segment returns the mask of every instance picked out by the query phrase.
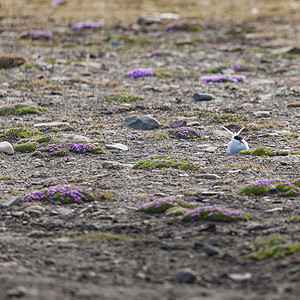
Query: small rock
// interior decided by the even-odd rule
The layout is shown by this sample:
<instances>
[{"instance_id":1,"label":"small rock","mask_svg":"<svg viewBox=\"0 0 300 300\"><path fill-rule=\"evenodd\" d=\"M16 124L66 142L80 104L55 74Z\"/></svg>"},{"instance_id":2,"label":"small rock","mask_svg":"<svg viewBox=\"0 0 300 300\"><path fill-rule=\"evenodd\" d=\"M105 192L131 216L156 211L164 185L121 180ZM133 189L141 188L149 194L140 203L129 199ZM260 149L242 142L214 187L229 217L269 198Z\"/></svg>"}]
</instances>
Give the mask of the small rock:
<instances>
[{"instance_id":1,"label":"small rock","mask_svg":"<svg viewBox=\"0 0 300 300\"><path fill-rule=\"evenodd\" d=\"M205 247L204 247L203 251L209 256L211 256L219 254L219 251L215 248L211 246L207 246Z\"/></svg>"},{"instance_id":2,"label":"small rock","mask_svg":"<svg viewBox=\"0 0 300 300\"><path fill-rule=\"evenodd\" d=\"M290 151L288 150L280 150L276 152L276 155L279 156L285 156L289 155Z\"/></svg>"},{"instance_id":3,"label":"small rock","mask_svg":"<svg viewBox=\"0 0 300 300\"><path fill-rule=\"evenodd\" d=\"M14 217L18 218L23 216L24 214L24 212L20 211L14 211L16 212L12 212L11 215Z\"/></svg>"},{"instance_id":4,"label":"small rock","mask_svg":"<svg viewBox=\"0 0 300 300\"><path fill-rule=\"evenodd\" d=\"M210 94L202 93L196 93L193 95L193 99L196 101L209 101L215 98L214 97L214 96Z\"/></svg>"},{"instance_id":5,"label":"small rock","mask_svg":"<svg viewBox=\"0 0 300 300\"><path fill-rule=\"evenodd\" d=\"M110 39L108 43L109 46L118 47L120 47L124 45L124 41L122 40L114 39Z\"/></svg>"},{"instance_id":6,"label":"small rock","mask_svg":"<svg viewBox=\"0 0 300 300\"><path fill-rule=\"evenodd\" d=\"M169 125L170 128L175 128L182 127L187 125L187 122L184 120L176 120L178 121L174 121L171 123Z\"/></svg>"},{"instance_id":7,"label":"small rock","mask_svg":"<svg viewBox=\"0 0 300 300\"><path fill-rule=\"evenodd\" d=\"M263 228L263 227L260 223L252 221L252 223L251 221L248 225L247 223L246 229L249 231L253 231L262 230Z\"/></svg>"},{"instance_id":8,"label":"small rock","mask_svg":"<svg viewBox=\"0 0 300 300\"><path fill-rule=\"evenodd\" d=\"M90 143L93 141L89 138L81 135L71 134L62 134L61 136L66 142L75 143Z\"/></svg>"},{"instance_id":9,"label":"small rock","mask_svg":"<svg viewBox=\"0 0 300 300\"><path fill-rule=\"evenodd\" d=\"M277 187L275 185L271 185L269 189L270 194L271 193L275 193L277 191Z\"/></svg>"},{"instance_id":10,"label":"small rock","mask_svg":"<svg viewBox=\"0 0 300 300\"><path fill-rule=\"evenodd\" d=\"M252 278L252 274L250 273L246 273L242 274L228 274L228 277L234 281L244 281Z\"/></svg>"},{"instance_id":11,"label":"small rock","mask_svg":"<svg viewBox=\"0 0 300 300\"><path fill-rule=\"evenodd\" d=\"M3 203L1 203L1 205L7 207L18 203L22 200L21 199L20 197L16 197L12 198L8 200L7 200Z\"/></svg>"},{"instance_id":12,"label":"small rock","mask_svg":"<svg viewBox=\"0 0 300 300\"><path fill-rule=\"evenodd\" d=\"M71 210L67 208L58 208L53 211L55 211L59 214L63 216L68 216L66 215L72 214L72 210Z\"/></svg>"},{"instance_id":13,"label":"small rock","mask_svg":"<svg viewBox=\"0 0 300 300\"><path fill-rule=\"evenodd\" d=\"M137 24L140 25L150 25L156 23L160 23L161 21L161 19L159 15L151 15L149 16L139 17L137 21Z\"/></svg>"},{"instance_id":14,"label":"small rock","mask_svg":"<svg viewBox=\"0 0 300 300\"><path fill-rule=\"evenodd\" d=\"M143 130L151 130L156 128L160 126L160 123L155 119L149 116L135 116L127 118L123 123L123 126L130 127L134 129Z\"/></svg>"},{"instance_id":15,"label":"small rock","mask_svg":"<svg viewBox=\"0 0 300 300\"><path fill-rule=\"evenodd\" d=\"M300 102L293 102L295 103L291 103L287 104L287 107L300 107Z\"/></svg>"},{"instance_id":16,"label":"small rock","mask_svg":"<svg viewBox=\"0 0 300 300\"><path fill-rule=\"evenodd\" d=\"M13 298L14 297L19 298L23 296L24 296L25 292L26 291L24 287L18 287L10 289L6 293L9 298Z\"/></svg>"},{"instance_id":17,"label":"small rock","mask_svg":"<svg viewBox=\"0 0 300 300\"><path fill-rule=\"evenodd\" d=\"M271 112L269 111L254 111L253 114L258 117L269 117L271 116Z\"/></svg>"},{"instance_id":18,"label":"small rock","mask_svg":"<svg viewBox=\"0 0 300 300\"><path fill-rule=\"evenodd\" d=\"M53 127L62 127L64 126L68 127L71 125L67 122L54 122L56 121L52 122L40 123L34 124L35 129L36 128Z\"/></svg>"},{"instance_id":19,"label":"small rock","mask_svg":"<svg viewBox=\"0 0 300 300\"><path fill-rule=\"evenodd\" d=\"M180 283L194 283L196 279L196 273L192 270L188 268L183 269L179 270L176 276L177 281Z\"/></svg>"},{"instance_id":20,"label":"small rock","mask_svg":"<svg viewBox=\"0 0 300 300\"><path fill-rule=\"evenodd\" d=\"M10 154L10 155L14 153L14 151L13 147L9 142L5 141L4 142L0 142L0 152L7 153L5 154Z\"/></svg>"},{"instance_id":21,"label":"small rock","mask_svg":"<svg viewBox=\"0 0 300 300\"><path fill-rule=\"evenodd\" d=\"M122 150L127 151L128 149L128 147L127 146L120 143L115 143L117 144L109 144L105 145L107 149L111 149Z\"/></svg>"},{"instance_id":22,"label":"small rock","mask_svg":"<svg viewBox=\"0 0 300 300\"><path fill-rule=\"evenodd\" d=\"M17 67L25 63L25 59L24 58L12 55L0 55L0 69L5 68L10 68Z\"/></svg>"},{"instance_id":23,"label":"small rock","mask_svg":"<svg viewBox=\"0 0 300 300\"><path fill-rule=\"evenodd\" d=\"M208 148L204 149L205 152L214 153L217 149L217 147L213 146L209 146Z\"/></svg>"},{"instance_id":24,"label":"small rock","mask_svg":"<svg viewBox=\"0 0 300 300\"><path fill-rule=\"evenodd\" d=\"M265 212L268 213L270 213L278 211L283 211L283 207L277 207L275 208L266 210Z\"/></svg>"},{"instance_id":25,"label":"small rock","mask_svg":"<svg viewBox=\"0 0 300 300\"><path fill-rule=\"evenodd\" d=\"M45 237L45 232L40 230L34 230L30 232L29 231L28 237L35 238L40 238Z\"/></svg>"},{"instance_id":26,"label":"small rock","mask_svg":"<svg viewBox=\"0 0 300 300\"><path fill-rule=\"evenodd\" d=\"M47 210L43 207L39 205L31 205L29 206L24 209L26 212L35 211L41 212L41 213L46 211Z\"/></svg>"},{"instance_id":27,"label":"small rock","mask_svg":"<svg viewBox=\"0 0 300 300\"><path fill-rule=\"evenodd\" d=\"M195 175L195 178L210 179L217 180L215 179L220 179L221 177L215 174L197 174L199 175Z\"/></svg>"}]
</instances>

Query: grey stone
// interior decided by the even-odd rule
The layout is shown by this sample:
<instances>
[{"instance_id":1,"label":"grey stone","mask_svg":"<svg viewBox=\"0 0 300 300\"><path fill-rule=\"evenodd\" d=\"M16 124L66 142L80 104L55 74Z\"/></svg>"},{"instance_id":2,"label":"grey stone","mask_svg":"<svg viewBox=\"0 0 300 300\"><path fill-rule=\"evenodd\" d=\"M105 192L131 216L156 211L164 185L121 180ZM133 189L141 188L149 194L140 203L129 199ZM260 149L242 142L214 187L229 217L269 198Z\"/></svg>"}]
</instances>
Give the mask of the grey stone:
<instances>
[{"instance_id":1,"label":"grey stone","mask_svg":"<svg viewBox=\"0 0 300 300\"><path fill-rule=\"evenodd\" d=\"M215 98L214 97L214 96L210 94L202 93L196 93L193 95L193 99L196 101L209 101Z\"/></svg>"},{"instance_id":2,"label":"grey stone","mask_svg":"<svg viewBox=\"0 0 300 300\"><path fill-rule=\"evenodd\" d=\"M123 123L123 126L130 127L134 129L143 130L151 130L156 128L160 126L160 123L155 119L149 116L135 116L127 118Z\"/></svg>"},{"instance_id":3,"label":"grey stone","mask_svg":"<svg viewBox=\"0 0 300 300\"><path fill-rule=\"evenodd\" d=\"M175 121L169 124L170 129L171 128L175 128L182 127L187 125L187 122L184 120L179 120Z\"/></svg>"},{"instance_id":4,"label":"grey stone","mask_svg":"<svg viewBox=\"0 0 300 300\"><path fill-rule=\"evenodd\" d=\"M27 212L34 211L45 212L46 210L45 208L39 205L29 205L31 206L27 206L24 210Z\"/></svg>"},{"instance_id":5,"label":"grey stone","mask_svg":"<svg viewBox=\"0 0 300 300\"><path fill-rule=\"evenodd\" d=\"M63 216L68 216L66 215L72 214L72 210L71 210L67 208L58 208L53 211L55 211L59 214Z\"/></svg>"},{"instance_id":6,"label":"grey stone","mask_svg":"<svg viewBox=\"0 0 300 300\"><path fill-rule=\"evenodd\" d=\"M93 141L89 138L81 135L73 134L62 134L61 136L66 142L79 143L90 143Z\"/></svg>"},{"instance_id":7,"label":"grey stone","mask_svg":"<svg viewBox=\"0 0 300 300\"><path fill-rule=\"evenodd\" d=\"M211 256L219 254L218 248L217 250L215 247L209 246L205 246L207 247L204 247L203 251L209 256Z\"/></svg>"},{"instance_id":8,"label":"grey stone","mask_svg":"<svg viewBox=\"0 0 300 300\"><path fill-rule=\"evenodd\" d=\"M217 149L217 147L213 146L209 146L208 148L204 149L205 152L214 153Z\"/></svg>"},{"instance_id":9,"label":"grey stone","mask_svg":"<svg viewBox=\"0 0 300 300\"><path fill-rule=\"evenodd\" d=\"M124 45L124 41L122 40L114 39L110 39L108 43L109 46L118 47L120 47Z\"/></svg>"},{"instance_id":10,"label":"grey stone","mask_svg":"<svg viewBox=\"0 0 300 300\"><path fill-rule=\"evenodd\" d=\"M275 185L271 185L269 189L270 193L275 193L277 191L277 187Z\"/></svg>"},{"instance_id":11,"label":"grey stone","mask_svg":"<svg viewBox=\"0 0 300 300\"><path fill-rule=\"evenodd\" d=\"M46 236L45 232L40 230L34 230L30 232L29 231L28 237L35 238L41 238Z\"/></svg>"},{"instance_id":12,"label":"grey stone","mask_svg":"<svg viewBox=\"0 0 300 300\"><path fill-rule=\"evenodd\" d=\"M177 281L180 283L194 283L196 279L196 273L192 270L188 268L183 269L179 270L176 276Z\"/></svg>"},{"instance_id":13,"label":"grey stone","mask_svg":"<svg viewBox=\"0 0 300 300\"><path fill-rule=\"evenodd\" d=\"M51 127L62 127L64 126L68 127L71 125L67 122L54 122L56 121L52 122L40 123L34 124L35 129L36 128L40 128Z\"/></svg>"},{"instance_id":14,"label":"grey stone","mask_svg":"<svg viewBox=\"0 0 300 300\"><path fill-rule=\"evenodd\" d=\"M9 298L19 298L24 296L25 294L26 289L23 287L15 287L17 288L8 289L6 293Z\"/></svg>"},{"instance_id":15,"label":"grey stone","mask_svg":"<svg viewBox=\"0 0 300 300\"><path fill-rule=\"evenodd\" d=\"M244 281L252 278L252 274L247 272L248 273L240 274L228 274L228 277L234 281Z\"/></svg>"},{"instance_id":16,"label":"grey stone","mask_svg":"<svg viewBox=\"0 0 300 300\"><path fill-rule=\"evenodd\" d=\"M221 177L215 174L198 174L194 176L196 177L194 178L209 179L214 179L212 180L220 179Z\"/></svg>"},{"instance_id":17,"label":"grey stone","mask_svg":"<svg viewBox=\"0 0 300 300\"><path fill-rule=\"evenodd\" d=\"M105 145L107 149L111 149L122 150L127 151L128 149L128 147L127 146L120 143L115 143L117 144L109 144Z\"/></svg>"},{"instance_id":18,"label":"grey stone","mask_svg":"<svg viewBox=\"0 0 300 300\"><path fill-rule=\"evenodd\" d=\"M16 197L12 198L8 200L7 200L3 203L1 203L1 205L7 207L18 203L22 200L21 199L20 197Z\"/></svg>"},{"instance_id":19,"label":"grey stone","mask_svg":"<svg viewBox=\"0 0 300 300\"><path fill-rule=\"evenodd\" d=\"M5 154L10 154L10 155L14 153L14 151L13 147L9 142L5 141L4 142L0 142L0 152L7 153Z\"/></svg>"},{"instance_id":20,"label":"grey stone","mask_svg":"<svg viewBox=\"0 0 300 300\"><path fill-rule=\"evenodd\" d=\"M271 112L269 111L254 111L253 114L258 117L269 117L271 116Z\"/></svg>"}]
</instances>

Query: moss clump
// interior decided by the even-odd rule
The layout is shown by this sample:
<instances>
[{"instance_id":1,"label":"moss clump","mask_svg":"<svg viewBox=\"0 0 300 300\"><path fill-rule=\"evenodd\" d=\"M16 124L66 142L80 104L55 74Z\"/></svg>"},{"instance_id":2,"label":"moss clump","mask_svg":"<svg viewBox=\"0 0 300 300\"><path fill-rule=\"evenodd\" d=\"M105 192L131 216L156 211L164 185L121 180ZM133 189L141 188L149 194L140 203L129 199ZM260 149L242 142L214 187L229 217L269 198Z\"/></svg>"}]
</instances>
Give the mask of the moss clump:
<instances>
[{"instance_id":1,"label":"moss clump","mask_svg":"<svg viewBox=\"0 0 300 300\"><path fill-rule=\"evenodd\" d=\"M282 237L278 236L273 236L275 237L271 237L266 239L260 240L255 242L256 245L270 245L279 244L283 242L285 240Z\"/></svg>"},{"instance_id":2,"label":"moss clump","mask_svg":"<svg viewBox=\"0 0 300 300\"><path fill-rule=\"evenodd\" d=\"M111 101L128 102L135 102L139 101L144 100L142 97L136 96L117 95L113 95L109 96L106 96L99 99L102 100Z\"/></svg>"},{"instance_id":3,"label":"moss clump","mask_svg":"<svg viewBox=\"0 0 300 300\"><path fill-rule=\"evenodd\" d=\"M175 216L184 215L182 214L186 213L191 210L191 208L183 207L179 206L181 207L174 207L170 208L165 212L165 216Z\"/></svg>"},{"instance_id":4,"label":"moss clump","mask_svg":"<svg viewBox=\"0 0 300 300\"><path fill-rule=\"evenodd\" d=\"M288 220L288 223L299 223L300 221L300 216L296 217L295 217Z\"/></svg>"},{"instance_id":5,"label":"moss clump","mask_svg":"<svg viewBox=\"0 0 300 300\"><path fill-rule=\"evenodd\" d=\"M1 129L0 132L0 137L3 138L13 139L22 138L26 138L35 136L40 135L40 132L29 125L27 124L15 124L6 129Z\"/></svg>"},{"instance_id":6,"label":"moss clump","mask_svg":"<svg viewBox=\"0 0 300 300\"><path fill-rule=\"evenodd\" d=\"M58 201L62 204L77 203L83 203L92 201L96 201L94 195L81 189L75 187L71 185L55 185L57 186L52 186L43 189L39 191L35 191L29 194L25 195L22 199L22 201L34 201L32 202L41 201Z\"/></svg>"},{"instance_id":7,"label":"moss clump","mask_svg":"<svg viewBox=\"0 0 300 300\"><path fill-rule=\"evenodd\" d=\"M227 114L223 114L217 115L219 114L214 115L210 122L222 123L231 122L240 122L247 121L247 117L243 116L244 115L235 114L231 114L225 113Z\"/></svg>"},{"instance_id":8,"label":"moss clump","mask_svg":"<svg viewBox=\"0 0 300 300\"><path fill-rule=\"evenodd\" d=\"M170 136L172 136L181 139L186 139L193 140L201 138L201 134L199 130L189 127L179 127L175 129L171 129L168 131Z\"/></svg>"},{"instance_id":9,"label":"moss clump","mask_svg":"<svg viewBox=\"0 0 300 300\"><path fill-rule=\"evenodd\" d=\"M212 220L224 222L243 221L247 221L253 219L257 219L256 217L241 211L234 211L226 208L213 206L203 206L201 207L197 207L194 209L187 212L183 214L183 220L187 222L191 221L202 220Z\"/></svg>"},{"instance_id":10,"label":"moss clump","mask_svg":"<svg viewBox=\"0 0 300 300\"><path fill-rule=\"evenodd\" d=\"M271 185L276 186L277 190L283 192L285 196L295 196L300 195L300 178L290 182L284 179L266 180L258 180L257 182L249 184L245 187L239 190L237 193L241 195L257 195L264 194L270 192L270 189Z\"/></svg>"},{"instance_id":11,"label":"moss clump","mask_svg":"<svg viewBox=\"0 0 300 300\"><path fill-rule=\"evenodd\" d=\"M16 115L35 114L39 113L43 110L38 106L33 104L20 103L17 103L17 104L4 105L0 106L0 115Z\"/></svg>"},{"instance_id":12,"label":"moss clump","mask_svg":"<svg viewBox=\"0 0 300 300\"><path fill-rule=\"evenodd\" d=\"M176 40L176 45L178 46L189 45L193 45L195 42L195 40L182 40L178 39L180 40Z\"/></svg>"},{"instance_id":13,"label":"moss clump","mask_svg":"<svg viewBox=\"0 0 300 300\"><path fill-rule=\"evenodd\" d=\"M155 76L160 77L158 78L168 77L172 77L172 76L175 72L179 72L178 71L169 69L156 69L155 72Z\"/></svg>"},{"instance_id":14,"label":"moss clump","mask_svg":"<svg viewBox=\"0 0 300 300\"><path fill-rule=\"evenodd\" d=\"M196 206L192 204L185 201L176 199L177 198L170 197L168 198L160 198L142 205L139 208L139 210L149 213L163 213L170 209L171 208L186 208L191 209L195 207Z\"/></svg>"},{"instance_id":15,"label":"moss clump","mask_svg":"<svg viewBox=\"0 0 300 300\"><path fill-rule=\"evenodd\" d=\"M300 151L292 151L291 150L290 155L300 155Z\"/></svg>"},{"instance_id":16,"label":"moss clump","mask_svg":"<svg viewBox=\"0 0 300 300\"><path fill-rule=\"evenodd\" d=\"M62 140L58 138L54 138L49 135L42 135L44 136L40 136L31 138L27 138L19 140L18 142L13 145L14 150L17 152L33 152L39 144L46 142L55 142L60 140Z\"/></svg>"},{"instance_id":17,"label":"moss clump","mask_svg":"<svg viewBox=\"0 0 300 300\"><path fill-rule=\"evenodd\" d=\"M269 149L265 148L254 148L256 149L243 150L238 153L241 154L246 154L262 156L264 155L267 156L274 156L276 155L276 151L273 151Z\"/></svg>"},{"instance_id":18,"label":"moss clump","mask_svg":"<svg viewBox=\"0 0 300 300\"><path fill-rule=\"evenodd\" d=\"M254 259L260 261L265 259L269 257L276 258L284 257L284 256L293 254L298 251L300 250L300 242L294 242L296 243L285 245L275 245L271 247L259 250L246 256L246 258L249 258Z\"/></svg>"},{"instance_id":19,"label":"moss clump","mask_svg":"<svg viewBox=\"0 0 300 300\"><path fill-rule=\"evenodd\" d=\"M223 68L221 67L213 67L208 69L207 69L203 72L206 73L214 73L218 74L221 73Z\"/></svg>"},{"instance_id":20,"label":"moss clump","mask_svg":"<svg viewBox=\"0 0 300 300\"><path fill-rule=\"evenodd\" d=\"M133 169L155 168L174 168L185 169L194 170L198 168L196 165L191 162L186 158L176 156L158 155L154 155L156 156L151 156L147 158L136 163L133 167Z\"/></svg>"}]
</instances>

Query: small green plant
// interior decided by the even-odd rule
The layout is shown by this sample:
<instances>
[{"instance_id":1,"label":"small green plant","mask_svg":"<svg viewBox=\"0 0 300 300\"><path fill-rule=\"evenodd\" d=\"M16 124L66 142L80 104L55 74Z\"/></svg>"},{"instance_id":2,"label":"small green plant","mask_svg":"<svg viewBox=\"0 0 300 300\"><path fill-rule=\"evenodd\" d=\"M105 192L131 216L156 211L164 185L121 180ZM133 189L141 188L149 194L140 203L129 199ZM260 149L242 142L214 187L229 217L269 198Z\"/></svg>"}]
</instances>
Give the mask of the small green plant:
<instances>
[{"instance_id":1,"label":"small green plant","mask_svg":"<svg viewBox=\"0 0 300 300\"><path fill-rule=\"evenodd\" d=\"M133 167L133 169L155 168L176 168L183 169L196 170L198 167L193 163L186 158L176 156L158 155L154 155L147 158L136 163Z\"/></svg>"},{"instance_id":2,"label":"small green plant","mask_svg":"<svg viewBox=\"0 0 300 300\"><path fill-rule=\"evenodd\" d=\"M300 216L292 218L291 217L288 221L288 223L299 223L300 221Z\"/></svg>"},{"instance_id":3,"label":"small green plant","mask_svg":"<svg viewBox=\"0 0 300 300\"><path fill-rule=\"evenodd\" d=\"M161 198L147 203L140 206L139 209L140 210L147 213L164 213L168 210L172 208L186 208L191 209L196 207L192 204L182 200L179 200L173 197L168 197L170 198Z\"/></svg>"},{"instance_id":4,"label":"small green plant","mask_svg":"<svg viewBox=\"0 0 300 300\"><path fill-rule=\"evenodd\" d=\"M240 122L247 121L247 117L243 116L244 115L234 114L230 114L226 113L224 114L214 115L212 119L208 122L224 123L229 122Z\"/></svg>"},{"instance_id":5,"label":"small green plant","mask_svg":"<svg viewBox=\"0 0 300 300\"><path fill-rule=\"evenodd\" d=\"M0 106L0 115L17 115L34 114L40 113L42 110L39 106L32 104L20 103L16 103L18 104L12 104L4 105Z\"/></svg>"},{"instance_id":6,"label":"small green plant","mask_svg":"<svg viewBox=\"0 0 300 300\"><path fill-rule=\"evenodd\" d=\"M283 257L287 255L291 255L300 250L300 242L296 242L292 244L279 245L275 245L271 247L259 250L246 256L246 258L254 259L260 261L270 257L275 258L279 258Z\"/></svg>"},{"instance_id":7,"label":"small green plant","mask_svg":"<svg viewBox=\"0 0 300 300\"><path fill-rule=\"evenodd\" d=\"M213 67L208 69L207 69L203 72L206 73L221 73L222 71L222 67Z\"/></svg>"},{"instance_id":8,"label":"small green plant","mask_svg":"<svg viewBox=\"0 0 300 300\"><path fill-rule=\"evenodd\" d=\"M137 96L118 95L109 95L111 96L106 96L99 99L102 100L111 101L128 102L135 102L139 101L144 100L144 98Z\"/></svg>"},{"instance_id":9,"label":"small green plant","mask_svg":"<svg viewBox=\"0 0 300 300\"><path fill-rule=\"evenodd\" d=\"M241 154L247 154L251 155L266 156L274 156L276 155L276 151L271 150L266 148L255 148L253 149L243 150L238 153Z\"/></svg>"},{"instance_id":10,"label":"small green plant","mask_svg":"<svg viewBox=\"0 0 300 300\"><path fill-rule=\"evenodd\" d=\"M175 72L179 72L178 71L169 69L156 69L155 72L155 76L161 78L168 77L172 77L172 76Z\"/></svg>"},{"instance_id":11,"label":"small green plant","mask_svg":"<svg viewBox=\"0 0 300 300\"><path fill-rule=\"evenodd\" d=\"M29 69L33 68L37 68L39 65L35 63L30 63L28 64L22 64L20 67L20 68Z\"/></svg>"},{"instance_id":12,"label":"small green plant","mask_svg":"<svg viewBox=\"0 0 300 300\"><path fill-rule=\"evenodd\" d=\"M195 42L195 40L182 40L178 39L180 40L176 40L176 45L178 46L189 45L193 45Z\"/></svg>"},{"instance_id":13,"label":"small green plant","mask_svg":"<svg viewBox=\"0 0 300 300\"><path fill-rule=\"evenodd\" d=\"M15 139L22 138L26 138L35 136L40 135L40 132L34 128L30 125L26 124L14 124L16 125L11 125L9 128L0 130L0 137L3 138Z\"/></svg>"},{"instance_id":14,"label":"small green plant","mask_svg":"<svg viewBox=\"0 0 300 300\"><path fill-rule=\"evenodd\" d=\"M275 237L266 238L268 239L259 240L254 243L257 245L270 245L279 244L285 241L284 240L282 237L278 236L273 236Z\"/></svg>"},{"instance_id":15,"label":"small green plant","mask_svg":"<svg viewBox=\"0 0 300 300\"><path fill-rule=\"evenodd\" d=\"M67 44L63 44L62 47L63 48L74 48L80 46L78 44L66 43Z\"/></svg>"},{"instance_id":16,"label":"small green plant","mask_svg":"<svg viewBox=\"0 0 300 300\"><path fill-rule=\"evenodd\" d=\"M199 130L189 127L179 127L175 129L169 129L168 131L169 135L180 139L184 139L193 140L201 138L201 134Z\"/></svg>"},{"instance_id":17,"label":"small green plant","mask_svg":"<svg viewBox=\"0 0 300 300\"><path fill-rule=\"evenodd\" d=\"M58 201L62 204L77 203L83 203L93 201L95 201L95 196L92 194L81 189L75 187L71 185L57 185L55 186L51 186L31 193L26 195L22 199L22 201L30 202L32 201L36 202L37 201Z\"/></svg>"}]
</instances>

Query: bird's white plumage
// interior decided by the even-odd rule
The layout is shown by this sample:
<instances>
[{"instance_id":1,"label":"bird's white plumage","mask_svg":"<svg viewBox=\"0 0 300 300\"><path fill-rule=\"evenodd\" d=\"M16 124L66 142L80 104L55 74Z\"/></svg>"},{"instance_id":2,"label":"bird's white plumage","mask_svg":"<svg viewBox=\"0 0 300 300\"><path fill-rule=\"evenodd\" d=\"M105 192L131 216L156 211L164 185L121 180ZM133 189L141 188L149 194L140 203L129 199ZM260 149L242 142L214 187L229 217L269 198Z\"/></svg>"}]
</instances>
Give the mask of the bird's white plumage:
<instances>
[{"instance_id":1,"label":"bird's white plumage","mask_svg":"<svg viewBox=\"0 0 300 300\"><path fill-rule=\"evenodd\" d=\"M232 139L227 146L227 150L226 153L229 154L239 153L242 150L248 150L249 148L248 144L245 140L240 137L240 139L236 139L235 137L239 136L239 134L243 131L244 127L240 129L237 133L234 133L227 128L222 126L222 127L232 135Z\"/></svg>"}]
</instances>

